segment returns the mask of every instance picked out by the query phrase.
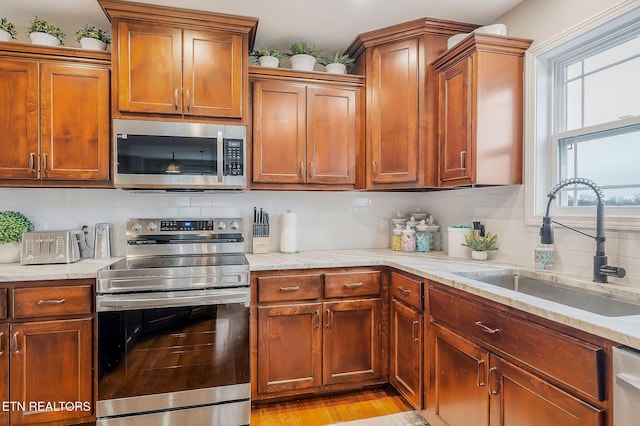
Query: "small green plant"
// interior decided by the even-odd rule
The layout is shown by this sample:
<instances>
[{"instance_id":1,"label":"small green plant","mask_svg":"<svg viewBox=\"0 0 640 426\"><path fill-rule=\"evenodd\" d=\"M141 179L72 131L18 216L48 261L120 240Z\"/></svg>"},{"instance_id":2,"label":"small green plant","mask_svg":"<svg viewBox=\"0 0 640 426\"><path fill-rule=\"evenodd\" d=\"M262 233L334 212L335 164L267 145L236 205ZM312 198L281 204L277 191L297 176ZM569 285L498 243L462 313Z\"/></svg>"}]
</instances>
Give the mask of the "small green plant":
<instances>
[{"instance_id":1,"label":"small green plant","mask_svg":"<svg viewBox=\"0 0 640 426\"><path fill-rule=\"evenodd\" d=\"M112 44L111 43L111 38L108 32L99 29L94 26L90 26L86 24L83 28L79 30L75 33L76 40L79 41L83 38L91 38L99 40L103 42L108 45Z\"/></svg>"},{"instance_id":2,"label":"small green plant","mask_svg":"<svg viewBox=\"0 0 640 426\"><path fill-rule=\"evenodd\" d=\"M318 58L319 52L313 45L310 45L305 42L299 42L297 43L292 43L290 46L290 55L305 54Z\"/></svg>"},{"instance_id":3,"label":"small green plant","mask_svg":"<svg viewBox=\"0 0 640 426\"><path fill-rule=\"evenodd\" d=\"M272 49L267 46L265 46L260 49L256 50L254 50L251 54L251 56L257 57L266 56L270 56L274 57L278 59L282 59L285 55L283 53L276 49Z\"/></svg>"},{"instance_id":4,"label":"small green plant","mask_svg":"<svg viewBox=\"0 0 640 426\"><path fill-rule=\"evenodd\" d=\"M322 65L327 65L331 63L337 63L344 64L348 68L354 65L355 61L347 55L343 54L338 50L331 56L321 56L317 61Z\"/></svg>"},{"instance_id":5,"label":"small green plant","mask_svg":"<svg viewBox=\"0 0 640 426\"><path fill-rule=\"evenodd\" d=\"M465 243L460 245L465 246L475 251L493 251L498 249L497 244L497 235L493 235L488 231L484 237L482 237L478 234L473 233L464 235Z\"/></svg>"},{"instance_id":6,"label":"small green plant","mask_svg":"<svg viewBox=\"0 0 640 426\"><path fill-rule=\"evenodd\" d=\"M34 229L33 223L25 216L22 213L13 211L0 211L0 244L16 242L20 242L22 238L23 233Z\"/></svg>"},{"instance_id":7,"label":"small green plant","mask_svg":"<svg viewBox=\"0 0 640 426\"><path fill-rule=\"evenodd\" d=\"M27 29L27 36L34 32L41 32L46 33L55 37L63 44L65 35L59 27L49 22L44 19L35 16L30 25Z\"/></svg>"},{"instance_id":8,"label":"small green plant","mask_svg":"<svg viewBox=\"0 0 640 426\"><path fill-rule=\"evenodd\" d=\"M12 39L16 39L17 33L15 26L15 25L8 21L9 20L5 17L4 17L0 19L0 29L1 29L7 32L11 35Z\"/></svg>"}]
</instances>

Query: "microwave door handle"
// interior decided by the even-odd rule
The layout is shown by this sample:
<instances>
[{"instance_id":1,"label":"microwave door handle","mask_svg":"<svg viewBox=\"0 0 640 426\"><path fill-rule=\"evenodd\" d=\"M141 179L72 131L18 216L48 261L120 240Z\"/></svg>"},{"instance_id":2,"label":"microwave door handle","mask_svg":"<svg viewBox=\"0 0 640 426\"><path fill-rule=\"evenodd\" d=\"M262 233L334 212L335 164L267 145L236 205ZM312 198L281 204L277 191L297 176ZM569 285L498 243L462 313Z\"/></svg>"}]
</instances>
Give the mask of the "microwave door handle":
<instances>
[{"instance_id":1,"label":"microwave door handle","mask_svg":"<svg viewBox=\"0 0 640 426\"><path fill-rule=\"evenodd\" d=\"M218 131L217 136L217 177L218 183L223 183L223 135L222 131Z\"/></svg>"}]
</instances>

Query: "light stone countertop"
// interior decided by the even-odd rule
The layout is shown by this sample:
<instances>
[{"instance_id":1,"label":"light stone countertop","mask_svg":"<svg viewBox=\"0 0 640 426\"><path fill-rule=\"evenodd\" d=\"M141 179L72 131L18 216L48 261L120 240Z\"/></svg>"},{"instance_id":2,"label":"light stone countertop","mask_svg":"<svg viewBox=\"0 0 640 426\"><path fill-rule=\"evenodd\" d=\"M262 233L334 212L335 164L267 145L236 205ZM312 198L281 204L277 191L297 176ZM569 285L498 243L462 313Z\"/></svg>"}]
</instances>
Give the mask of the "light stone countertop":
<instances>
[{"instance_id":1,"label":"light stone countertop","mask_svg":"<svg viewBox=\"0 0 640 426\"><path fill-rule=\"evenodd\" d=\"M115 262L121 259L120 257L107 259L83 259L74 263L66 264L28 265L21 265L20 263L0 264L0 282L58 280L69 279L96 278L98 270Z\"/></svg>"}]
</instances>

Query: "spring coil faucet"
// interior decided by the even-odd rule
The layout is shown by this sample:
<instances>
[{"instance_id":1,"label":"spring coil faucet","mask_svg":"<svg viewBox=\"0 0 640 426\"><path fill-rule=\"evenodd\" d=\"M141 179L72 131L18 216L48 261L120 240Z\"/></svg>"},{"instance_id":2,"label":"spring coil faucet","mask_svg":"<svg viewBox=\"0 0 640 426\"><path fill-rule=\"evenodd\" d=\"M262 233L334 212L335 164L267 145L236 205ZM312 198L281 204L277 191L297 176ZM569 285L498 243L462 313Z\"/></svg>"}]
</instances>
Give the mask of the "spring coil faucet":
<instances>
[{"instance_id":1,"label":"spring coil faucet","mask_svg":"<svg viewBox=\"0 0 640 426\"><path fill-rule=\"evenodd\" d=\"M549 199L542 225L540 229L541 244L554 244L553 222L564 227L596 240L596 252L594 256L593 277L593 281L601 283L607 283L607 276L615 276L622 279L626 274L625 268L607 265L607 258L605 254L604 199L602 190L597 184L590 180L583 178L577 177L563 180L556 185L547 195ZM592 189L596 194L598 202L596 208L596 236L592 236L574 228L556 221L550 217L550 209L551 203L556 197L557 192L561 189L567 186L577 184L584 185Z\"/></svg>"}]
</instances>

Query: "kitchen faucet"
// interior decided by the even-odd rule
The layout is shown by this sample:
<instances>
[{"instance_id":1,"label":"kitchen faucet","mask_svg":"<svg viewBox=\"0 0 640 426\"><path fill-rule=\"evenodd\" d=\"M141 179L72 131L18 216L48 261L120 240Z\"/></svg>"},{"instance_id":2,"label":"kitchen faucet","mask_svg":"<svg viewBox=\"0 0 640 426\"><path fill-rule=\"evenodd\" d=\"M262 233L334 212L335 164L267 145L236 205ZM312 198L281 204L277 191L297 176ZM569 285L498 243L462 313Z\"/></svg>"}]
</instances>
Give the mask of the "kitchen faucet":
<instances>
[{"instance_id":1,"label":"kitchen faucet","mask_svg":"<svg viewBox=\"0 0 640 426\"><path fill-rule=\"evenodd\" d=\"M594 257L593 276L593 282L607 283L607 276L615 276L622 279L626 274L625 268L607 265L607 258L605 255L604 203L602 190L595 183L588 179L576 177L563 180L554 187L547 195L549 199L542 225L540 229L541 244L554 244L554 238L552 222L569 229L596 240L596 252ZM564 187L577 184L585 185L592 189L596 194L598 201L596 211L596 237L592 236L574 228L551 219L549 212L551 203L556 197L557 192Z\"/></svg>"}]
</instances>

